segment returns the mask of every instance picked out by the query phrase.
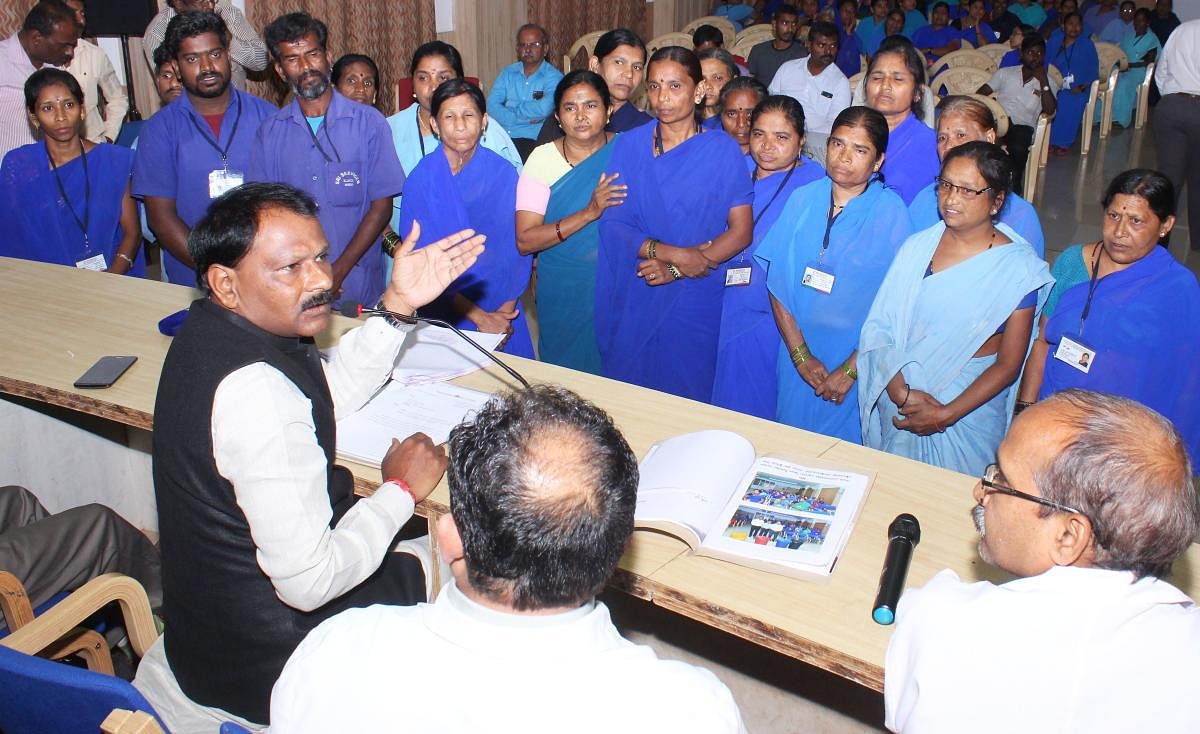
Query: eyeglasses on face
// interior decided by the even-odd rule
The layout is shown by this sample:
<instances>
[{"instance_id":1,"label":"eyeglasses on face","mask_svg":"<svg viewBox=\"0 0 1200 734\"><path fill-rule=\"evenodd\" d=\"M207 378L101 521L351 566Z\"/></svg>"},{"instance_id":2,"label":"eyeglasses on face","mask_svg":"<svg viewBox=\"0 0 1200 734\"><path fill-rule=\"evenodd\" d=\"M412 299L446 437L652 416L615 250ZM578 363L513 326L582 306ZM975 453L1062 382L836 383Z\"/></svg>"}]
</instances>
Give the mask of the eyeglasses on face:
<instances>
[{"instance_id":1,"label":"eyeglasses on face","mask_svg":"<svg viewBox=\"0 0 1200 734\"><path fill-rule=\"evenodd\" d=\"M537 42L523 43L518 43L517 46L520 49L531 49L535 50L540 48L545 44L541 41L535 41Z\"/></svg>"},{"instance_id":2,"label":"eyeglasses on face","mask_svg":"<svg viewBox=\"0 0 1200 734\"><path fill-rule=\"evenodd\" d=\"M1004 494L1029 501L1062 512L1073 514L1085 514L1078 510L1054 501L1017 490L1001 482L1002 475L997 464L992 463L987 467L981 481L985 494L992 493Z\"/></svg>"},{"instance_id":3,"label":"eyeglasses on face","mask_svg":"<svg viewBox=\"0 0 1200 734\"><path fill-rule=\"evenodd\" d=\"M982 189L975 189L955 184L939 176L934 179L940 192L948 194L953 192L957 192L968 199L973 199L984 194L993 188L989 186Z\"/></svg>"}]
</instances>

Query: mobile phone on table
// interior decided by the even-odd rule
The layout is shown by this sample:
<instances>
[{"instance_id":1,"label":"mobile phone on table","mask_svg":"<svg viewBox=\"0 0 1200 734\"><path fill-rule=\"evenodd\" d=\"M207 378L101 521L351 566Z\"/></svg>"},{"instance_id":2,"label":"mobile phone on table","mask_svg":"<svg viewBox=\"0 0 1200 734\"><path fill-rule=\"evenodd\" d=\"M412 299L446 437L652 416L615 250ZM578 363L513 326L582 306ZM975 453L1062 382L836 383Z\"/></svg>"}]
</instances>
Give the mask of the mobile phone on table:
<instances>
[{"instance_id":1,"label":"mobile phone on table","mask_svg":"<svg viewBox=\"0 0 1200 734\"><path fill-rule=\"evenodd\" d=\"M74 387L82 389L106 388L115 383L137 360L137 356L103 356L78 379L74 383Z\"/></svg>"}]
</instances>

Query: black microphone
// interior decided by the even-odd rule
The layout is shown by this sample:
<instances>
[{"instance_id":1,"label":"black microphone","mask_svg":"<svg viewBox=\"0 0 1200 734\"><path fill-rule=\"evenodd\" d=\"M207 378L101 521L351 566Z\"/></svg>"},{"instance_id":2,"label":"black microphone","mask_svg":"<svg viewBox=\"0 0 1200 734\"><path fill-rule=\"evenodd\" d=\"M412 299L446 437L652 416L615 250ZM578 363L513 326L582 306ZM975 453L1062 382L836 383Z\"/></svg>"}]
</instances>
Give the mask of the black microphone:
<instances>
[{"instance_id":1,"label":"black microphone","mask_svg":"<svg viewBox=\"0 0 1200 734\"><path fill-rule=\"evenodd\" d=\"M484 348L469 337L462 331L453 325L445 321L416 315L405 315L380 308L369 308L355 302L343 302L339 309L340 313L344 316L356 318L363 314L383 316L389 316L405 323L413 324L420 322L450 329L460 337L517 380L526 388L530 387L528 381L515 370L500 360L490 351Z\"/></svg>"},{"instance_id":2,"label":"black microphone","mask_svg":"<svg viewBox=\"0 0 1200 734\"><path fill-rule=\"evenodd\" d=\"M873 608L872 617L875 622L882 625L888 625L894 622L897 604L903 590L913 551L920 539L920 527L917 518L910 514L904 513L897 516L888 528L889 543Z\"/></svg>"}]
</instances>

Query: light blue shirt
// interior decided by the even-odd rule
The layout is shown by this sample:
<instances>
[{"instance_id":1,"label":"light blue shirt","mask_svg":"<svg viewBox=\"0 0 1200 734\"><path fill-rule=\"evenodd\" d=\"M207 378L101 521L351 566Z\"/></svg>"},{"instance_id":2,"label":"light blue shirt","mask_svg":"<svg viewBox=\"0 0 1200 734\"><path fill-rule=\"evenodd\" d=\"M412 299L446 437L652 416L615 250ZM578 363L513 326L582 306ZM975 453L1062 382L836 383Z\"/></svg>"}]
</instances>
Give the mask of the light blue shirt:
<instances>
[{"instance_id":1,"label":"light blue shirt","mask_svg":"<svg viewBox=\"0 0 1200 734\"><path fill-rule=\"evenodd\" d=\"M487 111L490 117L501 124L513 138L536 139L545 119L552 114L554 91L563 74L544 59L533 75L525 76L522 62L513 63L501 70L487 99Z\"/></svg>"}]
</instances>

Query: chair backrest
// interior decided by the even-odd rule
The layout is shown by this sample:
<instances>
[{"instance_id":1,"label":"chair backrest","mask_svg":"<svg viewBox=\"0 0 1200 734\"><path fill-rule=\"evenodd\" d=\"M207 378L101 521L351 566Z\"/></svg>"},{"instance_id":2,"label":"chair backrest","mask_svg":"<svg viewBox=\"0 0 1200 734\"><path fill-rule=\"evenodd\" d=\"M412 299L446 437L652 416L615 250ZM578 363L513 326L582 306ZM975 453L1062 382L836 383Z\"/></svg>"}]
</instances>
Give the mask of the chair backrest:
<instances>
[{"instance_id":1,"label":"chair backrest","mask_svg":"<svg viewBox=\"0 0 1200 734\"><path fill-rule=\"evenodd\" d=\"M930 82L930 86L938 96L944 96L950 94L973 94L982 86L988 83L992 74L984 70L965 66L946 69L939 74Z\"/></svg>"},{"instance_id":2,"label":"chair backrest","mask_svg":"<svg viewBox=\"0 0 1200 734\"><path fill-rule=\"evenodd\" d=\"M563 58L562 72L565 74L577 68L586 68L587 61L593 53L597 42L606 31L594 31L585 34L578 38L570 47ZM579 64L582 56L582 65Z\"/></svg>"},{"instance_id":3,"label":"chair backrest","mask_svg":"<svg viewBox=\"0 0 1200 734\"><path fill-rule=\"evenodd\" d=\"M142 711L158 715L138 690L122 679L31 656L0 645L0 730L15 734L19 732L54 732L58 734L95 734L114 707Z\"/></svg>"},{"instance_id":4,"label":"chair backrest","mask_svg":"<svg viewBox=\"0 0 1200 734\"><path fill-rule=\"evenodd\" d=\"M974 49L975 47L973 43L965 38L961 38L960 41L961 46L959 47L962 49Z\"/></svg>"},{"instance_id":5,"label":"chair backrest","mask_svg":"<svg viewBox=\"0 0 1200 734\"><path fill-rule=\"evenodd\" d=\"M1021 172L1023 179L1022 194L1025 199L1032 202L1037 192L1037 183L1043 158L1042 153L1047 146L1050 128L1050 118L1044 113L1039 115L1030 148L1025 171Z\"/></svg>"},{"instance_id":6,"label":"chair backrest","mask_svg":"<svg viewBox=\"0 0 1200 734\"><path fill-rule=\"evenodd\" d=\"M670 46L681 46L691 51L693 47L690 33L676 32L664 34L653 39L647 43L647 48L648 56L653 54L659 49Z\"/></svg>"},{"instance_id":7,"label":"chair backrest","mask_svg":"<svg viewBox=\"0 0 1200 734\"><path fill-rule=\"evenodd\" d=\"M1149 94L1156 66L1156 62L1149 62L1146 67L1144 77L1138 88L1135 118L1135 129L1141 129L1145 125L1148 115Z\"/></svg>"},{"instance_id":8,"label":"chair backrest","mask_svg":"<svg viewBox=\"0 0 1200 734\"><path fill-rule=\"evenodd\" d=\"M773 30L771 24L759 24L748 27L737 33L734 42L728 49L732 55L748 58L751 49L756 45L773 39Z\"/></svg>"},{"instance_id":9,"label":"chair backrest","mask_svg":"<svg viewBox=\"0 0 1200 734\"><path fill-rule=\"evenodd\" d=\"M1054 82L1055 88L1060 89L1061 90L1063 83L1063 76L1060 70L1055 65L1051 64L1047 68L1047 74L1049 79Z\"/></svg>"},{"instance_id":10,"label":"chair backrest","mask_svg":"<svg viewBox=\"0 0 1200 734\"><path fill-rule=\"evenodd\" d=\"M981 46L974 50L987 56L992 61L991 69L998 69L1002 59L1011 49L1007 43L994 43Z\"/></svg>"},{"instance_id":11,"label":"chair backrest","mask_svg":"<svg viewBox=\"0 0 1200 734\"><path fill-rule=\"evenodd\" d=\"M398 80L397 84L396 103L396 110L399 111L407 108L416 102L414 95L412 79L406 77ZM480 80L476 77L468 76L463 78L480 87Z\"/></svg>"},{"instance_id":12,"label":"chair backrest","mask_svg":"<svg viewBox=\"0 0 1200 734\"><path fill-rule=\"evenodd\" d=\"M930 66L929 73L930 79L944 70L967 67L987 71L989 75L995 71L996 67L989 56L974 49L964 48L945 55Z\"/></svg>"},{"instance_id":13,"label":"chair backrest","mask_svg":"<svg viewBox=\"0 0 1200 734\"><path fill-rule=\"evenodd\" d=\"M700 17L685 25L682 31L690 36L696 29L702 25L711 25L719 29L722 33L724 46L728 49L736 41L737 31L732 22L727 18L720 16L709 15Z\"/></svg>"},{"instance_id":14,"label":"chair backrest","mask_svg":"<svg viewBox=\"0 0 1200 734\"><path fill-rule=\"evenodd\" d=\"M1128 57L1118 44L1104 42L1095 42L1097 55L1099 60L1098 77L1101 81L1102 88L1106 85L1114 66L1123 71L1127 69L1129 64Z\"/></svg>"}]
</instances>

